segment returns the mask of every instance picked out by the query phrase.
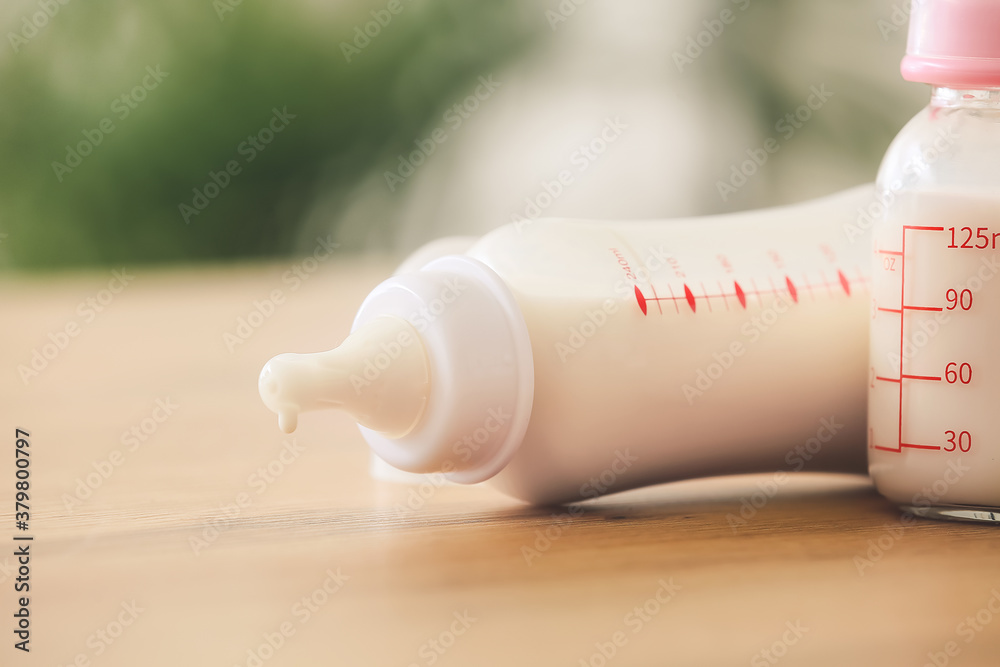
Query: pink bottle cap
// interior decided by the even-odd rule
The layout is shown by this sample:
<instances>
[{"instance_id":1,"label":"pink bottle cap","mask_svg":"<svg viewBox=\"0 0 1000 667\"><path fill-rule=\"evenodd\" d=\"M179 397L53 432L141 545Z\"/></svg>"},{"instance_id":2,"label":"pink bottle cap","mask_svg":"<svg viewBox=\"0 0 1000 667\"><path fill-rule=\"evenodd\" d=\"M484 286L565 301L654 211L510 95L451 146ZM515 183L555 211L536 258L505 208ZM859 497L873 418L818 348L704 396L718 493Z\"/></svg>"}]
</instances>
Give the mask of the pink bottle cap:
<instances>
[{"instance_id":1,"label":"pink bottle cap","mask_svg":"<svg viewBox=\"0 0 1000 667\"><path fill-rule=\"evenodd\" d=\"M956 88L1000 88L1000 0L913 0L907 51L901 66L902 75L906 80Z\"/></svg>"}]
</instances>

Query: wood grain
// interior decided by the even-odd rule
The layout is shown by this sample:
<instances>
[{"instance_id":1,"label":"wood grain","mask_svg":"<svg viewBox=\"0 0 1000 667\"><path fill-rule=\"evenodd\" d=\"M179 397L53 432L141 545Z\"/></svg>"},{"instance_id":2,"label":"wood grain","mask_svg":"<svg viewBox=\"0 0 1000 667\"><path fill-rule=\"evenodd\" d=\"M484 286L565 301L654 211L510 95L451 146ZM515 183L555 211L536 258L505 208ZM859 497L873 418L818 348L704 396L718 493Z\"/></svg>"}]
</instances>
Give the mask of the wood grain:
<instances>
[{"instance_id":1,"label":"wood grain","mask_svg":"<svg viewBox=\"0 0 1000 667\"><path fill-rule=\"evenodd\" d=\"M749 476L685 482L631 492L585 504L580 510L527 508L485 487L407 486L370 479L367 449L351 422L335 414L306 414L291 445L257 397L256 376L263 362L277 351L323 349L339 343L366 291L391 271L388 260L329 261L295 289L281 264L207 269L144 269L89 322L77 308L106 287L110 272L42 278L8 276L0 280L3 422L10 445L0 464L3 535L12 535L13 428L32 433L32 651L28 656L12 650L13 558L5 545L0 552L1 665L514 665L923 665L954 641L950 665L1000 665L1000 619L988 606L1000 610L1000 533L990 527L923 521L908 523L860 477L797 475L741 526L728 521L766 478ZM81 329L38 376L22 382L16 370L72 320ZM276 289L282 301L246 341L229 351L223 337ZM132 450L124 433L156 424ZM160 424L151 419L158 401L176 406ZM115 450L121 454L105 478L100 475ZM979 612L980 631L962 624Z\"/></svg>"}]
</instances>

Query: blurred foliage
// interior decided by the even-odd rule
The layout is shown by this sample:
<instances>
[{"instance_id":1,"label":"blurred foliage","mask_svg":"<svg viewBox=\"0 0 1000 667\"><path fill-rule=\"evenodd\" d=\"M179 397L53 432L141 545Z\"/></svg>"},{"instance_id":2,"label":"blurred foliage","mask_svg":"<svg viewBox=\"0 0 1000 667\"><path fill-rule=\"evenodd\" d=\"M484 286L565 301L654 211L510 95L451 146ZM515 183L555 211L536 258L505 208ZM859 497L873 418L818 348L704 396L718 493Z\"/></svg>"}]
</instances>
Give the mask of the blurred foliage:
<instances>
[{"instance_id":1,"label":"blurred foliage","mask_svg":"<svg viewBox=\"0 0 1000 667\"><path fill-rule=\"evenodd\" d=\"M0 230L9 234L0 247L7 265L37 267L264 256L291 252L301 217L320 187L351 188L374 167L404 151L439 114L441 106L532 39L506 1L401 0L401 9L348 62L342 48L387 2L317 3L262 3L228 0L111 0L68 3L33 37L0 60L0 170ZM243 169L204 210L186 224L178 208L209 182L209 171L220 172L235 158ZM268 125L274 107L296 117L251 163L237 151L241 143ZM74 170L57 177L52 162L66 163L67 145L76 145L108 117L115 127ZM123 103L114 101L141 83L150 65L170 74L123 118Z\"/></svg>"},{"instance_id":2,"label":"blurred foliage","mask_svg":"<svg viewBox=\"0 0 1000 667\"><path fill-rule=\"evenodd\" d=\"M754 5L733 29L735 39L721 40L714 64L718 76L739 92L759 125L763 136L773 135L774 122L803 103L808 91L801 83L822 84L835 92L843 113L828 110L810 122L814 131L822 135L830 147L850 155L866 158L877 166L889 143L899 130L925 102L926 90L901 81L896 60L902 55L893 52L883 69L871 70L884 64L872 65L872 50L881 48L885 40L876 39L881 6L856 2L803 2L799 0L768 0ZM895 90L886 90L887 79L920 103L914 107L902 105ZM720 0L719 7L750 6L750 0ZM855 41L848 50L843 43L847 38Z\"/></svg>"}]
</instances>

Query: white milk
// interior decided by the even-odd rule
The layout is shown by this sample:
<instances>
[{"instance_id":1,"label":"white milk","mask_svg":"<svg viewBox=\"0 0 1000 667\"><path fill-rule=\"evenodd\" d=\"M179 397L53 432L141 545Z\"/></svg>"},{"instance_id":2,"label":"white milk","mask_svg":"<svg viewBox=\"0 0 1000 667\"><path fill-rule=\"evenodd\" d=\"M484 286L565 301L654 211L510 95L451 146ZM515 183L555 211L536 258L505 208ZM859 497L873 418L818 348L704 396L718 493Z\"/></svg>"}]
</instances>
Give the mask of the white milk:
<instances>
[{"instance_id":1,"label":"white milk","mask_svg":"<svg viewBox=\"0 0 1000 667\"><path fill-rule=\"evenodd\" d=\"M1000 194L955 190L900 193L875 235L870 383L870 471L881 493L898 504L918 510L949 505L1000 507L1000 357L996 326L1000 318ZM907 225L903 257L903 225Z\"/></svg>"},{"instance_id":2,"label":"white milk","mask_svg":"<svg viewBox=\"0 0 1000 667\"><path fill-rule=\"evenodd\" d=\"M996 283L1000 218L1000 27L1000 1L923 0L912 4L906 56L900 65L904 79L930 85L930 101L895 137L882 162L876 182L877 200L883 209L874 230L869 429L870 471L880 491L907 511L934 518L1000 522L1000 421L995 404L1000 394L1000 360L995 350L992 325L1000 321L1000 290Z\"/></svg>"},{"instance_id":3,"label":"white milk","mask_svg":"<svg viewBox=\"0 0 1000 667\"><path fill-rule=\"evenodd\" d=\"M351 361L352 372L330 368L330 355L280 355L262 372L262 397L290 425L298 411L333 403L365 422L362 432L376 453L394 466L413 472L443 471L453 481L470 483L488 479L509 494L534 503L566 502L642 485L699 476L799 469L864 472L869 304L868 242L848 243L843 230L872 199L867 186L812 203L757 212L682 221L616 222L541 220L508 225L482 238L462 256L435 260L419 271L391 277L365 300L345 347L358 350L357 336L368 338L366 358ZM404 413L390 418L389 394L398 398L409 382L421 399L400 402ZM413 332L414 343L401 343L399 334ZM415 420L415 427L403 434L399 426Z\"/></svg>"}]
</instances>

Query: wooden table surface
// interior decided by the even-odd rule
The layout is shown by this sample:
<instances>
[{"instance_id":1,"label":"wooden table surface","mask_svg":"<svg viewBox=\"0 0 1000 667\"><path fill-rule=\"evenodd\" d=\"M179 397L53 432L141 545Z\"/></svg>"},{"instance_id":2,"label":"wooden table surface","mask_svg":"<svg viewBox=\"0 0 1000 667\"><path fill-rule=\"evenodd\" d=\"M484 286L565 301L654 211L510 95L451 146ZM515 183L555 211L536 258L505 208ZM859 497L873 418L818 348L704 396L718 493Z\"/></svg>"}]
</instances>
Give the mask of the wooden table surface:
<instances>
[{"instance_id":1,"label":"wooden table surface","mask_svg":"<svg viewBox=\"0 0 1000 667\"><path fill-rule=\"evenodd\" d=\"M367 448L352 423L338 414L305 414L294 438L283 436L257 396L256 377L264 361L277 352L319 350L339 343L365 293L392 270L387 260L337 258L319 267L298 263L190 269L127 269L124 290L109 271L46 277L0 276L3 429L8 442L0 468L0 617L0 665L268 665L914 665L999 665L1000 650L1000 530L985 526L924 521L907 522L860 477L796 476L741 526L730 523L769 475L683 482L612 496L571 511L527 508L485 487L409 486L370 479ZM14 650L14 534L31 535L30 655ZM31 520L26 532L13 529L14 444L17 427L31 432ZM38 373L22 379L18 366L30 367L35 349ZM259 326L237 331L239 317Z\"/></svg>"}]
</instances>

